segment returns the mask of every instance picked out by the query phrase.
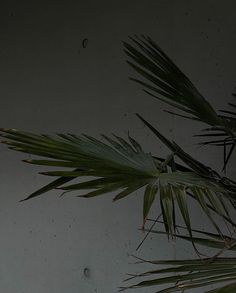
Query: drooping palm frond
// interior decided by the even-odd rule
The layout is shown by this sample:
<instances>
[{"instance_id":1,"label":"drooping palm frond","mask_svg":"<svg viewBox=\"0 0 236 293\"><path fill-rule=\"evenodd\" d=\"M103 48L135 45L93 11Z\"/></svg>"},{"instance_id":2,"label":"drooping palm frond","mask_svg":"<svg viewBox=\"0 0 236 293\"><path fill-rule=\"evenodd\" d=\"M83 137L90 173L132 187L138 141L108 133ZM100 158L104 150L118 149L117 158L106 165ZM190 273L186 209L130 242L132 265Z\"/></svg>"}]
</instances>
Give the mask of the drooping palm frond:
<instances>
[{"instance_id":1,"label":"drooping palm frond","mask_svg":"<svg viewBox=\"0 0 236 293\"><path fill-rule=\"evenodd\" d=\"M138 274L129 274L130 277L126 280L132 280L138 278L144 278L146 279L131 286L121 287L121 291L128 289L156 286L167 286L166 288L154 292L157 293L162 293L181 292L196 288L199 288L220 283L234 281L232 283L210 291L204 291L207 293L217 293L221 292L234 293L236 286L236 258L220 258L218 257L213 259L211 258L183 260L146 261L138 258L141 263L148 263L154 265L166 266L162 269L154 269ZM168 276L161 277L167 274Z\"/></svg>"},{"instance_id":2,"label":"drooping palm frond","mask_svg":"<svg viewBox=\"0 0 236 293\"><path fill-rule=\"evenodd\" d=\"M209 137L211 139L203 144L224 145L224 170L235 147L236 141L236 123L235 112L223 110L224 115L218 114L210 104L199 92L193 84L188 78L174 63L152 39L144 36L136 38L130 38L131 42L130 43L124 42L125 52L129 57L128 64L139 74L144 78L144 81L134 78L130 79L142 85L146 93L181 111L180 114L169 110L165 111L175 115L194 120L201 121L211 126L212 133L206 133L205 138ZM227 155L226 153L226 146L230 145L231 147ZM231 102L230 106L235 107ZM220 133L215 133L216 129Z\"/></svg>"},{"instance_id":3,"label":"drooping palm frond","mask_svg":"<svg viewBox=\"0 0 236 293\"><path fill-rule=\"evenodd\" d=\"M117 192L114 200L118 200L127 196L145 186L143 206L143 220L144 224L155 199L159 196L161 210L167 234L173 236L175 229L175 211L177 206L191 237L191 223L188 208L187 198L189 192L193 195L217 230L220 231L211 214L209 203L220 216L227 217L219 197L225 190L219 182L208 177L201 171L193 167L197 164L193 159L189 165L191 169L183 167L175 163L172 155L167 157L165 160L154 157L150 154L144 152L142 148L138 142L129 136L129 142L118 136L114 138L103 135L104 142L86 135L78 136L71 134L60 134L55 137L47 135L38 135L10 129L2 129L3 143L8 144L10 149L46 158L48 159L40 159L26 160L27 163L50 167L59 167L67 169L41 172L41 174L58 178L52 182L28 196L26 200L35 197L54 188L58 188L66 192L86 190L91 190L80 196L88 198L111 192ZM68 185L64 184L80 177L83 181ZM92 176L92 180L87 180L87 176ZM208 170L205 166L198 164L202 168ZM189 157L184 152L182 156ZM86 175L86 182L82 177Z\"/></svg>"},{"instance_id":4,"label":"drooping palm frond","mask_svg":"<svg viewBox=\"0 0 236 293\"><path fill-rule=\"evenodd\" d=\"M200 204L201 208L215 227L219 234L221 235L221 231L215 222L211 212L213 211L231 224L234 225L234 224L229 215L226 207L224 203L224 198L226 198L234 207L236 199L236 183L233 181L225 177L222 177L215 171L193 158L188 154L183 151L175 142L171 142L141 116L138 113L137 115L141 120L162 142L172 151L174 155L183 161L187 166L193 170L195 174L198 174L212 184L218 187L222 188L222 192L217 193L215 194L211 192L209 193L198 188L196 190L194 186L188 188L186 194L192 196ZM172 197L175 197L178 202L178 195L181 191L180 190L180 185L178 185L177 195L172 185L169 189L171 182L171 176L169 176L168 181L168 186L164 192L166 194L174 192L173 193ZM175 176L179 173L173 173L173 182L175 182L175 185L178 184L178 177ZM168 219L164 217L164 224L168 226ZM182 203L186 204L186 198L181 197ZM192 230L190 237L193 240ZM182 213L183 219L185 215ZM217 197L214 196L218 193ZM189 172L185 172L186 175ZM187 222L185 220L185 225ZM186 210L184 207L184 211Z\"/></svg>"}]
</instances>

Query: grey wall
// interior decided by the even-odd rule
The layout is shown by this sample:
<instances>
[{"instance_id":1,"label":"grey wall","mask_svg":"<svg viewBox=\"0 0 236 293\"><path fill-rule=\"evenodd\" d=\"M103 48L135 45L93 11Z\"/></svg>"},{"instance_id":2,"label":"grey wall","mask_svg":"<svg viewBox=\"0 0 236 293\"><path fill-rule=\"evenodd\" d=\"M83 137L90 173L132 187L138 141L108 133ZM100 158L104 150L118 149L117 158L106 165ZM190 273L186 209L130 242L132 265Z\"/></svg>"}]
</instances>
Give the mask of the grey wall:
<instances>
[{"instance_id":1,"label":"grey wall","mask_svg":"<svg viewBox=\"0 0 236 293\"><path fill-rule=\"evenodd\" d=\"M125 136L128 131L144 145L146 150L159 155L166 154L166 150L157 142L134 116L135 111L141 113L170 138L174 139L197 158L217 169L223 164L220 150L200 149L192 146L196 141L190 135L201 129L199 125L169 116L162 112L163 105L142 93L138 86L128 81L128 77L134 73L126 66L121 42L131 35L144 33L152 36L190 77L200 90L218 110L232 100L231 93L236 83L236 36L235 1L202 1L177 0L133 1L43 1L1 1L0 16L0 78L1 82L0 91L1 101L0 126L45 133L67 132L95 134L114 132ZM19 162L29 156L11 152L1 145L0 152L0 293L109 293L116 292L127 272L140 271L146 267L129 264L134 261L129 255L133 254L143 235L138 229L141 225L142 198L140 193L113 205L109 195L97 199L85 200L69 196L58 199L58 193L54 192L25 203L18 202L48 180L35 173L42 170ZM147 258L157 258L181 257L190 255L189 248L185 243L167 243L165 238L152 237L147 240L137 255ZM85 267L91 271L88 278L83 273ZM83 49L82 44L84 38L88 39L87 47ZM232 163L229 175L236 176ZM138 292L153 292L153 290L141 290Z\"/></svg>"}]
</instances>

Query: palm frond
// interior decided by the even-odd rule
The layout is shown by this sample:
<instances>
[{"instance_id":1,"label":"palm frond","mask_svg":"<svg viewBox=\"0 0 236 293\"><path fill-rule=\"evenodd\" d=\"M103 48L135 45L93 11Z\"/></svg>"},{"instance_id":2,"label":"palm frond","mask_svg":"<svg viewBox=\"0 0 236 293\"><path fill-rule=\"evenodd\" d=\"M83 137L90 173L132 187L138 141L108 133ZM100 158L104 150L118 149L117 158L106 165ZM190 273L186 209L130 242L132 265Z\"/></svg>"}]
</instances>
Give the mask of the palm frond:
<instances>
[{"instance_id":1,"label":"palm frond","mask_svg":"<svg viewBox=\"0 0 236 293\"><path fill-rule=\"evenodd\" d=\"M199 92L190 80L186 76L163 51L150 37L141 36L140 38L136 36L135 38L130 37L130 39L134 45L124 42L125 52L132 61L127 61L130 66L150 83L148 83L135 79L131 79L142 85L146 90L146 92L154 96L158 99L165 102L170 105L189 114L199 120L211 125L224 125L223 121L217 114L213 108L209 103Z\"/></svg>"},{"instance_id":2,"label":"palm frond","mask_svg":"<svg viewBox=\"0 0 236 293\"><path fill-rule=\"evenodd\" d=\"M189 162L189 168L176 164L172 154L165 159L154 157L149 153L145 153L139 143L128 135L128 141L118 136L109 137L102 134L103 142L87 135L78 136L73 134L60 134L56 136L40 135L9 129L2 129L3 143L7 144L10 149L38 156L45 159L24 160L28 163L50 167L59 167L64 169L40 172L40 174L59 178L29 195L26 199L38 196L52 189L56 188L66 192L75 192L89 190L79 196L89 198L112 192L116 193L114 200L120 200L145 186L143 205L143 226L155 199L159 197L161 210L167 234L173 236L176 228L175 211L177 206L192 239L191 224L187 201L188 193L192 194L199 203L217 230L221 231L211 215L210 205L220 216L228 217L218 197L225 191L220 184L209 176L209 169L192 158L163 137L163 142L169 146L172 152L177 154ZM65 184L80 177L82 181L71 184ZM84 176L93 178L85 181Z\"/></svg>"},{"instance_id":3,"label":"palm frond","mask_svg":"<svg viewBox=\"0 0 236 293\"><path fill-rule=\"evenodd\" d=\"M179 172L175 172L167 175L167 182L165 189L163 189L163 194L166 195L162 198L162 210L166 231L173 226L173 217L171 217L171 209L175 210L170 200L171 197L176 199L181 213L187 227L190 227L189 218L188 213L184 213L188 210L186 207L187 200L186 199L186 194L192 196L198 203L219 234L221 234L220 229L216 223L212 214L213 211L224 219L231 221L228 212L224 203L224 198L230 202L235 202L236 197L236 183L226 177L222 177L216 172L209 167L196 160L182 150L175 142L171 142L141 116L137 114L138 116L151 131L172 151L174 155L183 161L188 167L192 169L191 173L185 172L182 174ZM165 177L166 173L161 173L159 177L160 181L160 187L165 181ZM189 234L192 240L193 239L191 229L189 229ZM211 189L207 188L206 184L211 184ZM163 203L165 203L168 201L167 208ZM172 230L170 234L174 234ZM198 179L197 175L200 176Z\"/></svg>"},{"instance_id":4,"label":"palm frond","mask_svg":"<svg viewBox=\"0 0 236 293\"><path fill-rule=\"evenodd\" d=\"M55 137L43 135L37 135L30 133L23 132L10 129L2 129L2 136L6 139L2 142L8 145L10 149L50 159L44 160L23 160L27 163L52 167L73 168L73 170L67 170L40 172L41 174L60 177L60 179L52 188L60 186L68 181L72 180L79 177L88 176L98 177L101 179L92 180L82 183L77 186L73 185L64 188L67 190L71 189L75 190L79 189L102 188L108 184L112 185L116 183L116 188L130 186L129 182L138 182L143 181L147 184L155 178L158 172L155 161L150 154L144 153L141 147L135 140L130 138L130 143L118 137L117 141L104 136L107 141L112 145L107 144L86 135L80 136L69 134L60 134Z\"/></svg>"},{"instance_id":5,"label":"palm frond","mask_svg":"<svg viewBox=\"0 0 236 293\"><path fill-rule=\"evenodd\" d=\"M222 131L225 137L221 139L203 141L202 145L220 145L224 147L229 144L233 146L226 156L225 155L223 170L225 170L235 146L236 142L236 115L235 111L221 110L222 115L218 114L210 104L199 92L189 79L174 63L152 39L144 36L140 37L133 37L135 38L130 37L130 43L124 41L125 52L129 58L127 62L145 81L134 78L130 79L141 85L146 93L170 106L182 111L178 113L168 110L165 111L168 113L192 120L201 121L215 128L215 127ZM204 135L206 139L208 134L211 137L215 135L219 138L215 132ZM235 109L235 104L229 102L229 105Z\"/></svg>"},{"instance_id":6,"label":"palm frond","mask_svg":"<svg viewBox=\"0 0 236 293\"><path fill-rule=\"evenodd\" d=\"M165 266L165 268L151 270L138 274L129 274L130 277L126 280L131 280L139 278L144 278L144 280L133 285L125 287L121 287L121 291L128 289L163 285L167 288L160 290L154 292L157 293L183 292L195 288L199 288L214 284L225 282L234 281L236 280L236 258L221 258L216 258L193 259L189 260L180 260L148 261L141 259L141 263L147 263L155 265ZM231 290L235 287L235 282L229 285L225 285L217 289L207 291L208 293L223 292L235 292ZM163 274L169 274L166 276L162 277ZM228 288L232 291L227 291ZM213 291L218 290L220 291Z\"/></svg>"}]
</instances>

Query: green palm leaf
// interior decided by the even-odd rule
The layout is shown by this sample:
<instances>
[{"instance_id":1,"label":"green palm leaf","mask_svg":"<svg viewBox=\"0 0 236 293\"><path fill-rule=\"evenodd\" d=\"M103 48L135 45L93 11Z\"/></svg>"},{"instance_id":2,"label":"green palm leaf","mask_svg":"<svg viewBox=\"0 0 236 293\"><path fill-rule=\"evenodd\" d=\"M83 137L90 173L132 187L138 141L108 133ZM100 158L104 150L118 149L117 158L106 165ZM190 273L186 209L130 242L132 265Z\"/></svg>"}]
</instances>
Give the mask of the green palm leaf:
<instances>
[{"instance_id":1,"label":"green palm leaf","mask_svg":"<svg viewBox=\"0 0 236 293\"><path fill-rule=\"evenodd\" d=\"M180 158L187 158L188 164L191 169L185 168L175 163L172 155L163 160L144 152L139 143L128 135L129 142L114 134L114 138L103 135L105 142L86 135L78 136L71 134L60 134L56 136L40 135L9 129L2 129L3 143L7 144L10 149L46 158L41 160L40 159L26 160L27 163L51 167L60 167L64 169L40 172L40 174L59 178L29 195L26 199L35 197L55 188L60 189L65 192L74 192L83 191L82 196L88 198L97 196L112 192L116 193L114 200L118 200L131 194L145 186L143 206L143 223L144 225L155 199L159 193L160 206L168 235L174 235L176 227L175 210L177 205L190 235L192 239L191 224L188 209L187 196L190 192L198 201L208 217L214 225L216 229L220 230L213 219L209 205L223 217L227 216L221 202L217 200L217 196L225 192L219 182L206 176L209 172L208 168L201 164L179 149L172 143L163 137L163 141L177 154L181 154ZM65 184L80 177L82 181L71 184ZM93 178L89 180L83 180L84 176Z\"/></svg>"},{"instance_id":2,"label":"green palm leaf","mask_svg":"<svg viewBox=\"0 0 236 293\"><path fill-rule=\"evenodd\" d=\"M124 42L125 51L132 61L127 61L129 65L150 83L147 83L136 79L132 79L145 87L146 91L158 99L191 115L189 118L194 118L212 125L224 125L223 121L204 97L199 92L192 83L186 76L161 49L150 37L141 36L141 38L137 37L130 39L134 45Z\"/></svg>"},{"instance_id":3,"label":"green palm leaf","mask_svg":"<svg viewBox=\"0 0 236 293\"><path fill-rule=\"evenodd\" d=\"M143 228L145 224L145 223L152 205L155 199L158 190L158 186L155 182L154 184L150 184L146 186L145 192L144 194L143 211Z\"/></svg>"},{"instance_id":4,"label":"green palm leaf","mask_svg":"<svg viewBox=\"0 0 236 293\"><path fill-rule=\"evenodd\" d=\"M141 262L156 265L165 266L165 269L154 269L138 274L128 274L131 276L126 280L132 280L138 278L144 278L144 280L133 285L125 287L121 287L121 291L128 289L163 285L168 286L164 289L155 291L155 293L183 292L194 288L200 288L206 286L223 282L232 281L236 280L236 258L221 258L216 258L193 259L189 260L177 260L155 261L149 261L141 260ZM208 291L208 293L223 292L234 292L235 282L220 288ZM168 274L168 276L162 277L163 274Z\"/></svg>"},{"instance_id":5,"label":"green palm leaf","mask_svg":"<svg viewBox=\"0 0 236 293\"><path fill-rule=\"evenodd\" d=\"M81 136L76 136L71 134L65 135L60 134L56 137L42 135L38 135L4 128L2 136L6 139L2 142L8 145L10 149L38 156L49 158L51 160L24 160L25 162L33 164L56 167L77 168L70 171L54 171L40 172L45 175L69 177L71 180L81 176L85 176L104 177L117 180L122 178L129 178L129 176L139 179L142 178L154 178L158 172L153 158L150 154L144 153L142 149L137 147L138 143L134 144L134 139L129 138L133 143L129 143L119 137L120 143L110 138L106 138L112 146L104 143L94 138L85 135Z\"/></svg>"}]
</instances>

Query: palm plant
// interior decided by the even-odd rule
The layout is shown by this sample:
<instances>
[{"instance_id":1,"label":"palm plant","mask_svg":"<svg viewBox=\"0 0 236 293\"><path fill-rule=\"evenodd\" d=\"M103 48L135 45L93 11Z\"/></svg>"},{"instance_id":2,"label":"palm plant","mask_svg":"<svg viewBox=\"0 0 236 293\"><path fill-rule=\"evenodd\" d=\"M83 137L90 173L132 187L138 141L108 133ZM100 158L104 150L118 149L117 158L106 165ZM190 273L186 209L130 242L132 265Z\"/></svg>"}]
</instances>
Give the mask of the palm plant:
<instances>
[{"instance_id":1,"label":"palm plant","mask_svg":"<svg viewBox=\"0 0 236 293\"><path fill-rule=\"evenodd\" d=\"M39 173L54 178L53 181L28 196L23 200L27 200L41 195L53 189L59 189L61 193L72 192L79 196L89 198L109 193L115 193L114 201L121 199L143 188L143 229L149 233L166 234L170 238L180 239L190 241L200 259L153 261L139 260L154 265L165 265L169 268L151 270L140 274L131 275L129 279L146 278L140 282L120 289L122 290L150 286L166 285L165 289L155 292L175 292L227 281L234 281L228 285L206 292L235 292L236 284L236 258L229 258L220 256L227 250L236 251L236 240L233 236L236 225L229 211L236 208L236 182L220 174L188 154L175 142L169 140L139 114L136 115L158 139L169 148L169 152L164 158L145 152L139 143L130 135L125 139L116 135L110 136L104 135L99 139L86 135L64 134L52 135L30 133L13 129L1 129L2 142L8 145L10 149L37 156L37 158L23 161L27 163L53 168L53 170ZM219 145L224 147L224 171L233 152L236 142L236 123L235 112L222 110L223 115L217 113L191 82L158 46L149 37L131 38L134 45L124 42L125 51L132 61L127 62L148 81L133 79L144 87L144 91L150 95L186 113L180 114L168 110L169 113L208 124L209 128L203 130L207 133L198 135L211 139L200 143ZM188 203L190 198L195 200L212 225L214 232L206 232L195 229L192 224ZM154 201L159 200L161 213L157 220L148 219L148 215ZM199 245L218 249L218 253L212 256L203 257L199 249ZM154 230L154 225L149 229L145 228L147 223L159 222L159 226L164 226L164 230ZM225 234L218 220L220 217L229 231L229 236ZM177 223L176 213L180 213L184 227ZM159 277L167 273L172 275ZM227 153L227 146L231 147ZM232 108L236 106L231 103Z\"/></svg>"}]
</instances>

